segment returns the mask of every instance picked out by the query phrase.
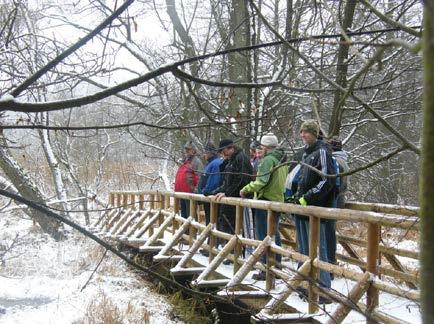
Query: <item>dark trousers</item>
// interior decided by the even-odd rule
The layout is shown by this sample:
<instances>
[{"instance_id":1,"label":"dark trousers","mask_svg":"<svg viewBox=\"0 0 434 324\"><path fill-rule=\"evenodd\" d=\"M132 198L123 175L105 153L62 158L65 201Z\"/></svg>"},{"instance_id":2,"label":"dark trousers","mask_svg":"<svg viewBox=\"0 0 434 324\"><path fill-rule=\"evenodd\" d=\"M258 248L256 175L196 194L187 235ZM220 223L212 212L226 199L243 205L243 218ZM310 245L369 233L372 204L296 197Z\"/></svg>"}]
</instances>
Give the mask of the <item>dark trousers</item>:
<instances>
[{"instance_id":1,"label":"dark trousers","mask_svg":"<svg viewBox=\"0 0 434 324\"><path fill-rule=\"evenodd\" d=\"M235 206L225 205L221 205L219 211L219 215L217 225L218 230L231 234L234 234L235 226L235 220L236 210Z\"/></svg>"},{"instance_id":2,"label":"dark trousers","mask_svg":"<svg viewBox=\"0 0 434 324\"><path fill-rule=\"evenodd\" d=\"M185 199L180 199L180 203L181 215L183 218L188 218L190 213L190 201Z\"/></svg>"},{"instance_id":3,"label":"dark trousers","mask_svg":"<svg viewBox=\"0 0 434 324\"><path fill-rule=\"evenodd\" d=\"M327 249L327 254L328 262L331 263L335 264L337 263L336 256L337 243L336 234L336 220L323 220L324 225L325 229L325 233Z\"/></svg>"},{"instance_id":4,"label":"dark trousers","mask_svg":"<svg viewBox=\"0 0 434 324\"><path fill-rule=\"evenodd\" d=\"M295 221L297 237L297 241L300 253L309 256L309 218L303 216L295 215ZM319 254L319 258L321 261L330 262L328 259L327 246L325 231L325 224L322 220L320 223L320 231ZM320 284L323 286L329 288L331 287L331 280L330 273L320 269L320 276L319 274ZM301 264L298 265L301 266Z\"/></svg>"},{"instance_id":5,"label":"dark trousers","mask_svg":"<svg viewBox=\"0 0 434 324\"><path fill-rule=\"evenodd\" d=\"M203 201L203 205L205 216L205 220L207 226L210 222L210 203L204 202Z\"/></svg>"},{"instance_id":6,"label":"dark trousers","mask_svg":"<svg viewBox=\"0 0 434 324\"><path fill-rule=\"evenodd\" d=\"M254 216L255 236L257 240L264 240L267 234L267 211L262 209L256 209ZM280 215L279 213L275 213L276 221L276 230L274 234L275 236L275 241L276 245L281 246L281 238L280 233L278 227ZM277 253L276 257L276 261L281 264L281 255ZM261 262L265 264L266 262L266 255L261 256Z\"/></svg>"},{"instance_id":7,"label":"dark trousers","mask_svg":"<svg viewBox=\"0 0 434 324\"><path fill-rule=\"evenodd\" d=\"M322 220L323 223L324 221L325 227L325 234L327 246L327 251L328 261L331 263L336 264L337 261L336 258L337 241L336 236L336 220ZM342 208L338 206L339 201L337 197L333 202L332 208Z\"/></svg>"}]
</instances>

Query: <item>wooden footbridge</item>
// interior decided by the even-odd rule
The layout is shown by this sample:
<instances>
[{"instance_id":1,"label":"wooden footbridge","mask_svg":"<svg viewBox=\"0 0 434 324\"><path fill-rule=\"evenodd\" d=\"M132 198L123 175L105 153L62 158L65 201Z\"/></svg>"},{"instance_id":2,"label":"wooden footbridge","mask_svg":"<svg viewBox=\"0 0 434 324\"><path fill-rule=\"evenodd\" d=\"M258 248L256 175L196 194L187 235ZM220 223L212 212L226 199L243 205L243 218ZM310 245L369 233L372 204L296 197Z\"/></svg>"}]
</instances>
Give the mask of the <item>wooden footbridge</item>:
<instances>
[{"instance_id":1,"label":"wooden footbridge","mask_svg":"<svg viewBox=\"0 0 434 324\"><path fill-rule=\"evenodd\" d=\"M325 322L329 323L352 322L356 318L371 322L406 323L405 318L395 311L388 310L382 303L390 305L390 300L398 301L403 305L417 305L419 300L418 279L418 251L394 247L386 242L388 235L412 237L417 242L419 226L418 209L414 207L360 203L347 203L345 209L320 208L235 198L224 198L218 202L209 197L193 194L158 191L112 192L109 196L109 202L112 208L102 214L90 228L104 238L118 241L152 255L153 262L163 264L169 269L171 276L189 278L192 286L213 291L220 296L235 299L253 310L252 322ZM339 266L318 260L318 250L320 218L327 219L336 219L342 228L337 236L339 245L338 254ZM268 235L262 242L243 237L243 208L257 208L268 210ZM294 228L289 216L276 224L274 213L307 215L310 219L310 256L299 254L296 249ZM235 236L216 230L218 204L227 204L236 206ZM333 273L336 281L345 278L346 290L321 288L316 280L320 269ZM184 219L179 214L179 199L190 200L190 218ZM201 201L210 203L210 224L206 225L199 207ZM251 279L251 273L256 269L266 271L266 282L257 282ZM283 238L283 247L275 246L273 234L277 225ZM403 258L415 259L415 269L406 269L399 260ZM305 288L309 294L305 302L299 299L296 288ZM319 303L319 296L332 300L333 304L325 306ZM198 253L199 249L210 251L207 258ZM253 253L243 257L244 248L251 248ZM276 254L282 255L282 264L276 264ZM264 253L267 257L267 264L260 263L261 257ZM222 265L226 259L233 261L233 265ZM421 321L417 311L416 318Z\"/></svg>"}]
</instances>

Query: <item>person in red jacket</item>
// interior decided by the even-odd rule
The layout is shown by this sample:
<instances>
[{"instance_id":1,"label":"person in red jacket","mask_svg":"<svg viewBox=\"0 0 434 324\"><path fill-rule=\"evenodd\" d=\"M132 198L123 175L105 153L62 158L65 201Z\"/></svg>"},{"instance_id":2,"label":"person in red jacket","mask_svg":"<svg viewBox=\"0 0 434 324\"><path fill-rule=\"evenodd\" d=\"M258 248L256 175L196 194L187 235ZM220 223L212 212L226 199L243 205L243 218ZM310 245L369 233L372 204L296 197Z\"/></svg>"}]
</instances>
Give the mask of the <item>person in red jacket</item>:
<instances>
[{"instance_id":1,"label":"person in red jacket","mask_svg":"<svg viewBox=\"0 0 434 324\"><path fill-rule=\"evenodd\" d=\"M203 164L197 156L197 151L196 147L192 141L188 141L184 146L184 158L176 173L174 191L177 192L181 192L194 193L198 185L199 179L203 169ZM189 200L181 199L180 202L181 212L181 216L185 218L189 217Z\"/></svg>"}]
</instances>

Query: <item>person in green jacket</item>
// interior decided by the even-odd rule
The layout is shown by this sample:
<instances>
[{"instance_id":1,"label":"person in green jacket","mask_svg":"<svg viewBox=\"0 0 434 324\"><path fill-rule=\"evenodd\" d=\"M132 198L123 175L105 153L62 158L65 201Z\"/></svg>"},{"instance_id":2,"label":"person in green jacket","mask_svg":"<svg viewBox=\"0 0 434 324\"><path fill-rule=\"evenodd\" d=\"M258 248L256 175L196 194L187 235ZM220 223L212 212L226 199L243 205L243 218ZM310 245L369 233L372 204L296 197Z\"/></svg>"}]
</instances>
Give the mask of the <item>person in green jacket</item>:
<instances>
[{"instance_id":1,"label":"person in green jacket","mask_svg":"<svg viewBox=\"0 0 434 324\"><path fill-rule=\"evenodd\" d=\"M261 138L261 146L264 151L264 156L261 161L258 168L258 172L255 180L243 187L240 192L240 197L244 198L248 193L254 193L255 199L269 201L284 202L285 183L288 172L288 167L279 165L286 161L286 154L282 149L278 148L278 138L272 133L268 133ZM263 240L267 234L267 211L262 209L257 209L254 218L256 239ZM280 234L278 230L279 214L275 212L276 222L275 242L277 246L281 246L281 241ZM265 280L265 272L260 272L253 275L253 279L258 280ZM281 259L281 255L277 255L276 260L280 265ZM262 262L266 261L264 255Z\"/></svg>"}]
</instances>

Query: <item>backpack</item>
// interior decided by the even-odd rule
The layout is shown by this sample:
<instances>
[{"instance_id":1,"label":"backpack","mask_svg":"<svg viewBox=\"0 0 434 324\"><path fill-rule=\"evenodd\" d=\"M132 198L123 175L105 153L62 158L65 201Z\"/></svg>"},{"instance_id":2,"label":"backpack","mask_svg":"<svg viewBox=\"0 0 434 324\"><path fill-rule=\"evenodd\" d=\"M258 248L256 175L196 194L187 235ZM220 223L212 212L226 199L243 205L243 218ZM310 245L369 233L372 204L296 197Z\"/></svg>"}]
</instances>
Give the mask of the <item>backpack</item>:
<instances>
[{"instance_id":1,"label":"backpack","mask_svg":"<svg viewBox=\"0 0 434 324\"><path fill-rule=\"evenodd\" d=\"M337 168L337 173L343 173L348 171L349 169L348 165L346 161L346 160L341 157L337 156L333 156L333 160L335 161ZM347 190L348 184L348 176L338 176L336 180L337 184L339 180L339 184L337 192L338 193L343 193Z\"/></svg>"},{"instance_id":2,"label":"backpack","mask_svg":"<svg viewBox=\"0 0 434 324\"><path fill-rule=\"evenodd\" d=\"M340 166L336 158L333 155L332 160L332 162L333 166L334 174L339 174L340 172ZM341 182L341 178L342 177L338 176L335 178L335 182L336 192L338 193L340 192Z\"/></svg>"}]
</instances>

